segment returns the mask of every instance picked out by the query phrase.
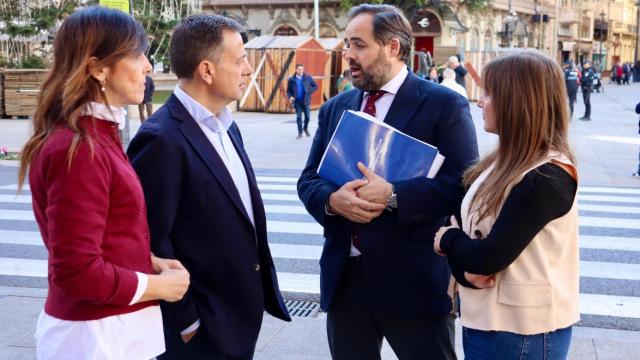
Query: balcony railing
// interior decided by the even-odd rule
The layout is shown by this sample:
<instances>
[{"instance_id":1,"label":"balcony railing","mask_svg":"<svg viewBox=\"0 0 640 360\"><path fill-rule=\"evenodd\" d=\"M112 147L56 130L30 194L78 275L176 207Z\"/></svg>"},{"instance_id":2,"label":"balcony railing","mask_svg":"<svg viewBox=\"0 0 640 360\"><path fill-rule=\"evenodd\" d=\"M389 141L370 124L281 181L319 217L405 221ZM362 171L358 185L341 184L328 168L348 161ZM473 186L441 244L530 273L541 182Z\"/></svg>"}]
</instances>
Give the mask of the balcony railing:
<instances>
[{"instance_id":1,"label":"balcony railing","mask_svg":"<svg viewBox=\"0 0 640 360\"><path fill-rule=\"evenodd\" d=\"M558 31L558 35L560 36L571 37L571 38L575 37L575 36L574 32L570 29L559 28Z\"/></svg>"},{"instance_id":2,"label":"balcony railing","mask_svg":"<svg viewBox=\"0 0 640 360\"><path fill-rule=\"evenodd\" d=\"M580 23L582 19L581 13L580 9L574 8L563 8L559 10L559 15L558 19L559 23L563 24L567 24Z\"/></svg>"}]
</instances>

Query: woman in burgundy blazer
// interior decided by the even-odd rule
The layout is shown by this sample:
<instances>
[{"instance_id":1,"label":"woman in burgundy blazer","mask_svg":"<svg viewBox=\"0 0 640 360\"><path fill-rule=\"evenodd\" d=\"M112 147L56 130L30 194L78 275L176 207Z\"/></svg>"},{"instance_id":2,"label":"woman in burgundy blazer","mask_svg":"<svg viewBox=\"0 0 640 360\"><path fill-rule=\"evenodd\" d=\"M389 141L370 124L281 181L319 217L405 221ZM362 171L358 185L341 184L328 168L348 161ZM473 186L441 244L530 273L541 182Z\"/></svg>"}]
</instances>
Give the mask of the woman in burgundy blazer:
<instances>
[{"instance_id":1,"label":"woman in burgundy blazer","mask_svg":"<svg viewBox=\"0 0 640 360\"><path fill-rule=\"evenodd\" d=\"M100 7L90 7L76 12L64 21L55 39L53 67L41 89L38 108L34 118L34 133L23 149L19 182L23 183L28 168L35 216L48 252L48 276L49 290L44 309L38 320L36 334L38 359L150 359L164 352L162 320L157 300L176 301L182 298L189 285L189 274L178 261L157 258L151 254L144 196L138 179L122 149L118 134L118 124L124 117L123 105L140 103L143 97L145 78L152 68L144 54L147 44L145 32L131 17L121 12Z\"/></svg>"}]
</instances>

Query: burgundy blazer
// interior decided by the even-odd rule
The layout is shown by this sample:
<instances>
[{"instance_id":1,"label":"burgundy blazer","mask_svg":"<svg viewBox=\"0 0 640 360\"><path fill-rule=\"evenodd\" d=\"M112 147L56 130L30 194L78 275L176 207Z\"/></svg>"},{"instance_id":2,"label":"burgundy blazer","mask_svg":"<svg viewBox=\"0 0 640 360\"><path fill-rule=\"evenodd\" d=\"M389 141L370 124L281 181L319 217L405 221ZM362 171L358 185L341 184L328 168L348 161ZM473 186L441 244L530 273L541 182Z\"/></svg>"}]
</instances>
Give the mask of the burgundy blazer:
<instances>
[{"instance_id":1,"label":"burgundy blazer","mask_svg":"<svg viewBox=\"0 0 640 360\"><path fill-rule=\"evenodd\" d=\"M137 277L135 272L152 273L149 238L144 197L139 181L122 149L118 136L116 123L89 117L81 117L80 126L85 128L88 136L79 141L76 153L69 164L69 150L74 134L67 126L60 126L48 138L31 163L29 173L29 180L33 201L33 209L43 240L48 251L48 276L49 290L45 305L47 314L63 320L92 320L135 311L157 303L152 301L129 305L137 289Z\"/></svg>"}]
</instances>

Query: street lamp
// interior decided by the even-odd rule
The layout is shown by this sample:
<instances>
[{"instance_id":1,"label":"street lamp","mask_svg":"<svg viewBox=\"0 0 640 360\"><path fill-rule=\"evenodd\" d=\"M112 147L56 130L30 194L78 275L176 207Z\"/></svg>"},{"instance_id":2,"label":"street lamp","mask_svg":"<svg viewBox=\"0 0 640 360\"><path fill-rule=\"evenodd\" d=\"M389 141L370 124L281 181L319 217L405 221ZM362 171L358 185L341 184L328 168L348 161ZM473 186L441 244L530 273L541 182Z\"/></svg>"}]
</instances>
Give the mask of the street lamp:
<instances>
[{"instance_id":1,"label":"street lamp","mask_svg":"<svg viewBox=\"0 0 640 360\"><path fill-rule=\"evenodd\" d=\"M636 20L636 43L634 55L634 59L637 64L638 60L638 48L640 33L640 0L637 0L635 4L636 6L637 19ZM634 80L635 82L635 78L634 76Z\"/></svg>"},{"instance_id":2,"label":"street lamp","mask_svg":"<svg viewBox=\"0 0 640 360\"><path fill-rule=\"evenodd\" d=\"M604 11L603 11L599 14L601 18L600 29L600 39L599 60L601 69L605 69L605 65L602 58L602 50L603 34L603 30L605 17L606 15Z\"/></svg>"}]
</instances>

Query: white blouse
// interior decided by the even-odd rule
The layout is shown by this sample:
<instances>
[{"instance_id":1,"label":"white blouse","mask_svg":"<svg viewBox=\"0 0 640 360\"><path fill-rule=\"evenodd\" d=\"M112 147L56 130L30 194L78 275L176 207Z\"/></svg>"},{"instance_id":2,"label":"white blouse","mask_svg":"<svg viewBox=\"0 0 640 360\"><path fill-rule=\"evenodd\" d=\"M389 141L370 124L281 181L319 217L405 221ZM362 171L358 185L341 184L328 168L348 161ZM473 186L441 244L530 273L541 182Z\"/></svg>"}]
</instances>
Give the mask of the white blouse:
<instances>
[{"instance_id":1,"label":"white blouse","mask_svg":"<svg viewBox=\"0 0 640 360\"><path fill-rule=\"evenodd\" d=\"M37 358L41 360L55 360L63 358L67 360L105 360L109 359L136 360L146 360L151 359L165 352L162 316L160 308L157 304L134 312L106 317L98 320L80 321L72 321L59 319L48 314L44 310L40 313L37 323L35 336L37 344ZM120 124L124 121L125 113L124 109L91 102L83 113L100 119L113 121ZM147 274L136 272L138 283L136 291L131 300L130 305L137 303L145 292L148 282Z\"/></svg>"}]
</instances>

